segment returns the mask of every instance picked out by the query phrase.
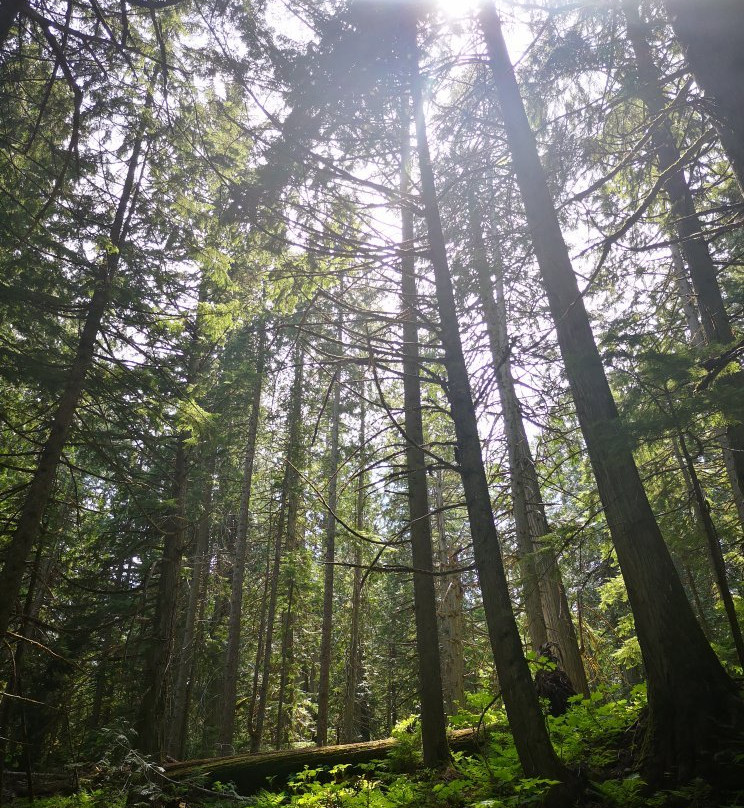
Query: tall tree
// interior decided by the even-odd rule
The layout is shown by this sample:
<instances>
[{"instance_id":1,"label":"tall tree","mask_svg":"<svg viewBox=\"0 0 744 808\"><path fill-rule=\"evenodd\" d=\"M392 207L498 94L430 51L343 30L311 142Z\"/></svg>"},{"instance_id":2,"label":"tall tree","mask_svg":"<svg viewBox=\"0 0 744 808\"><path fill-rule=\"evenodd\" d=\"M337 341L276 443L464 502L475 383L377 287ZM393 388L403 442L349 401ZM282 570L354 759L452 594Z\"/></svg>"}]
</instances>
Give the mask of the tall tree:
<instances>
[{"instance_id":1,"label":"tall tree","mask_svg":"<svg viewBox=\"0 0 744 808\"><path fill-rule=\"evenodd\" d=\"M144 123L139 123L135 132L124 178L108 236L109 246L98 259L93 281L93 293L89 301L76 350L69 369L66 381L48 426L48 432L26 493L10 543L6 549L3 567L0 577L0 637L4 637L8 629L22 584L27 560L38 537L43 515L51 496L58 467L85 388L86 377L94 363L96 344L103 319L110 304L116 275L127 236L142 174L142 155L148 144L148 135ZM152 105L152 93L148 92L144 110L149 111Z\"/></svg>"},{"instance_id":2,"label":"tall tree","mask_svg":"<svg viewBox=\"0 0 744 808\"><path fill-rule=\"evenodd\" d=\"M736 340L723 300L714 263L705 236L702 221L696 209L692 193L686 178L679 149L665 114L665 105L658 74L648 42L648 30L641 20L635 0L625 0L623 7L627 22L628 38L634 52L639 83L639 93L653 121L651 136L659 169L666 178L664 185L669 199L671 217L679 239L679 248L688 266L705 342L720 351L730 348ZM729 462L734 472L733 484L737 486L736 499L744 498L744 423L736 421L726 425L725 448L730 451ZM736 375L739 387L744 389L744 372Z\"/></svg>"},{"instance_id":3,"label":"tall tree","mask_svg":"<svg viewBox=\"0 0 744 808\"><path fill-rule=\"evenodd\" d=\"M563 785L552 790L553 799L557 802L569 800L571 777L556 755L547 733L513 614L498 536L492 511L471 389L458 326L458 317L439 212L434 176L429 152L421 78L419 71L416 17L410 10L403 18L406 67L412 90L418 159L431 262L434 270L440 337L444 350L444 362L447 375L447 392L456 433L461 476L466 500L476 563L490 640L509 721L522 767L527 776L553 779Z\"/></svg>"},{"instance_id":4,"label":"tall tree","mask_svg":"<svg viewBox=\"0 0 744 808\"><path fill-rule=\"evenodd\" d=\"M230 611L223 683L222 706L218 736L218 746L225 754L231 749L233 741L240 656L240 645L247 548L250 520L251 497L261 403L261 395L266 357L266 322L261 318L256 327L256 336L253 384L250 399L250 411L243 464L239 510L231 584Z\"/></svg>"},{"instance_id":5,"label":"tall tree","mask_svg":"<svg viewBox=\"0 0 744 808\"><path fill-rule=\"evenodd\" d=\"M650 772L657 778L667 771L681 780L709 772L715 764L713 755L722 735L740 733L744 727L744 708L732 680L727 676L703 634L691 608L647 498L608 383L539 158L535 137L528 121L495 8L490 2L482 4L479 16L512 160L578 417L631 604L648 678Z\"/></svg>"},{"instance_id":6,"label":"tall tree","mask_svg":"<svg viewBox=\"0 0 744 808\"><path fill-rule=\"evenodd\" d=\"M437 622L436 597L433 574L432 536L422 416L418 322L418 298L416 286L414 227L413 211L405 201L401 208L402 232L401 255L401 317L403 324L403 374L405 438L409 515L413 566L414 602L424 765L431 767L442 766L449 758L446 731ZM410 192L410 124L409 99L404 98L400 190L401 200L408 200Z\"/></svg>"},{"instance_id":7,"label":"tall tree","mask_svg":"<svg viewBox=\"0 0 744 808\"><path fill-rule=\"evenodd\" d=\"M304 377L304 351L298 337L294 352L294 374L291 387L287 421L287 438L280 503L275 531L273 564L266 608L266 627L264 636L261 681L251 742L251 751L258 751L262 745L269 694L272 664L272 648L283 550L287 545L293 546L297 524L300 490L299 479L300 457L302 452L301 429Z\"/></svg>"},{"instance_id":8,"label":"tall tree","mask_svg":"<svg viewBox=\"0 0 744 808\"><path fill-rule=\"evenodd\" d=\"M340 356L331 381L332 389L327 467L328 481L328 509L326 514L324 548L323 604L319 661L318 702L317 710L316 741L319 746L325 746L328 739L332 630L333 626L333 608L336 526L338 502L338 478L340 467L339 438L340 422L341 364L342 358ZM339 352L343 352L343 316L339 305L336 315L336 328L335 343ZM343 297L343 277L339 289L339 297Z\"/></svg>"}]
</instances>

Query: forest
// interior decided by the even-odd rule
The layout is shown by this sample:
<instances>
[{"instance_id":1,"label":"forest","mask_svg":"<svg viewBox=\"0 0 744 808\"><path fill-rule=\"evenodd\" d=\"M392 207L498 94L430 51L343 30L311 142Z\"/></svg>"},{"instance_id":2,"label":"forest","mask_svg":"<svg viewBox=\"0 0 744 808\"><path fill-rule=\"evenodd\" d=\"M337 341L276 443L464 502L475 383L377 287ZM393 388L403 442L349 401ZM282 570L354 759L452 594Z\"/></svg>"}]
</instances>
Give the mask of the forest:
<instances>
[{"instance_id":1,"label":"forest","mask_svg":"<svg viewBox=\"0 0 744 808\"><path fill-rule=\"evenodd\" d=\"M290 808L744 807L744 2L730 0L0 0L0 805L47 808Z\"/></svg>"}]
</instances>

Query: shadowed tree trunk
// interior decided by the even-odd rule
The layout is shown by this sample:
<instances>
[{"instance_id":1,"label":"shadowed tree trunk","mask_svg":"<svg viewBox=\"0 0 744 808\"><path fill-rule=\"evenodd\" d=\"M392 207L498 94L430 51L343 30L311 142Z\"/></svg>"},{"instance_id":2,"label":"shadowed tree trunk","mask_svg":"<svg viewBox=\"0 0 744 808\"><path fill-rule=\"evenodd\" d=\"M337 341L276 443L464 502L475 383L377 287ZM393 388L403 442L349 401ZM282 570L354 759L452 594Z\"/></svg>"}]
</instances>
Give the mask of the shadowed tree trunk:
<instances>
[{"instance_id":1,"label":"shadowed tree trunk","mask_svg":"<svg viewBox=\"0 0 744 808\"><path fill-rule=\"evenodd\" d=\"M701 484L691 455L687 446L684 434L680 433L675 443L675 450L681 465L699 524L706 541L712 565L717 588L727 617L739 664L744 668L744 641L738 620L735 606L728 582L724 558L717 529L711 515L710 506Z\"/></svg>"},{"instance_id":2,"label":"shadowed tree trunk","mask_svg":"<svg viewBox=\"0 0 744 808\"><path fill-rule=\"evenodd\" d=\"M431 768L443 765L449 759L442 687L437 621L436 597L433 573L432 538L421 405L418 335L418 299L415 274L414 231L413 212L406 201L410 191L410 101L404 100L400 182L402 233L401 256L401 318L403 326L403 369L405 446L414 592L414 609L424 765Z\"/></svg>"},{"instance_id":3,"label":"shadowed tree trunk","mask_svg":"<svg viewBox=\"0 0 744 808\"><path fill-rule=\"evenodd\" d=\"M476 565L481 588L488 631L506 709L520 761L526 776L554 779L565 785L571 780L571 776L557 757L549 739L522 646L511 604L498 536L494 521L471 390L458 327L458 319L442 230L425 123L415 26L406 18L412 89L414 104L419 166L431 261L433 266L447 381L447 392L456 434L462 480L467 506ZM558 786L551 791L554 802L568 801L568 789Z\"/></svg>"},{"instance_id":4,"label":"shadowed tree trunk","mask_svg":"<svg viewBox=\"0 0 744 808\"><path fill-rule=\"evenodd\" d=\"M739 734L744 724L744 712L734 684L725 673L698 624L652 512L606 378L540 161L535 138L528 122L495 9L488 3L482 5L479 15L515 171L577 413L625 583L648 676L649 722L649 776L658 780L669 774L683 780L698 775L713 775L715 750L723 736Z\"/></svg>"},{"instance_id":5,"label":"shadowed tree trunk","mask_svg":"<svg viewBox=\"0 0 744 808\"><path fill-rule=\"evenodd\" d=\"M145 667L143 675L143 689L136 726L138 749L158 759L163 757L166 741L166 719L170 671L172 662L177 618L178 588L186 530L185 500L188 477L188 461L184 438L182 434L177 439L171 493L173 504L171 512L165 519L163 530L164 535L162 555L158 563L159 571L155 611L149 635L146 640Z\"/></svg>"},{"instance_id":6,"label":"shadowed tree trunk","mask_svg":"<svg viewBox=\"0 0 744 808\"><path fill-rule=\"evenodd\" d=\"M704 92L710 113L718 128L722 144L727 153L739 185L744 194L744 84L741 79L744 74L744 16L740 0L665 0L675 34L682 46L695 79Z\"/></svg>"},{"instance_id":7,"label":"shadowed tree trunk","mask_svg":"<svg viewBox=\"0 0 744 808\"><path fill-rule=\"evenodd\" d=\"M255 353L255 361L250 413L243 466L241 493L231 586L230 609L222 697L222 707L218 737L218 746L226 755L232 747L235 722L237 686L240 655L241 624L251 500L256 444L261 405L261 394L266 354L266 325L262 320L258 325Z\"/></svg>"}]
</instances>

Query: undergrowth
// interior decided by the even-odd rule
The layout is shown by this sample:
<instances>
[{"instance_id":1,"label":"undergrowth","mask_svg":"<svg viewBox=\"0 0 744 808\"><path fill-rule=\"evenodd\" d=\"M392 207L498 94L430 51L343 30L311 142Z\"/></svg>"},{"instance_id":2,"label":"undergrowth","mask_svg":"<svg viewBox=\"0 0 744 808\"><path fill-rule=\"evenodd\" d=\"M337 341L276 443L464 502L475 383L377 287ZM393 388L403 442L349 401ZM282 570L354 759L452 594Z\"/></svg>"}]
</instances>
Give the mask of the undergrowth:
<instances>
[{"instance_id":1,"label":"undergrowth","mask_svg":"<svg viewBox=\"0 0 744 808\"><path fill-rule=\"evenodd\" d=\"M306 768L293 776L281 789L265 790L251 797L240 798L230 783L212 783L213 799L190 796L188 791L172 792L146 788L133 800L111 784L74 795L34 801L34 808L123 808L133 805L173 808L367 808L528 808L540 805L551 781L523 777L503 710L489 705L490 698L482 694L470 697L468 708L453 718L454 726L487 726L487 738L480 755L456 753L445 771L433 772L421 769L420 729L416 718L405 719L393 731L399 743L386 759L352 767L345 763L328 768ZM645 690L641 685L621 699L599 689L588 699L576 698L566 715L546 720L556 750L569 767L580 774L588 784L583 804L586 808L744 808L744 790L722 801L715 798L709 785L697 780L682 788L652 793L638 772L640 734L639 725L645 706ZM28 803L16 801L12 808L20 808Z\"/></svg>"}]
</instances>

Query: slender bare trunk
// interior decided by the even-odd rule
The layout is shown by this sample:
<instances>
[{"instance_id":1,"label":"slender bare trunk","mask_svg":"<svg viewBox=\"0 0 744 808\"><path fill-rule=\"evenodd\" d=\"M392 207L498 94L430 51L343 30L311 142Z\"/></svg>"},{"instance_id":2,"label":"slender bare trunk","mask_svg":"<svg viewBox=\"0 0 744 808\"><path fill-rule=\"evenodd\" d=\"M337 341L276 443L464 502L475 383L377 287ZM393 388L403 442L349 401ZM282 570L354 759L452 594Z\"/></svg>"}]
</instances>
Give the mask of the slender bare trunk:
<instances>
[{"instance_id":1,"label":"slender bare trunk","mask_svg":"<svg viewBox=\"0 0 744 808\"><path fill-rule=\"evenodd\" d=\"M251 751L258 751L262 744L271 675L272 650L274 626L280 579L280 572L286 527L286 536L295 535L299 492L298 452L302 451L300 439L304 374L304 355L298 339L295 354L295 370L290 397L288 420L288 435L284 473L274 546L274 557L267 608L266 627L262 667L261 686L259 692L254 729L251 741Z\"/></svg>"},{"instance_id":2,"label":"slender bare trunk","mask_svg":"<svg viewBox=\"0 0 744 808\"><path fill-rule=\"evenodd\" d=\"M238 675L240 655L241 624L246 563L247 543L250 518L251 495L261 401L261 394L264 371L266 347L265 323L261 321L258 326L253 384L251 394L251 406L243 465L242 482L231 586L230 611L223 683L222 706L218 736L218 748L225 754L229 754L232 746L234 732Z\"/></svg>"},{"instance_id":3,"label":"slender bare trunk","mask_svg":"<svg viewBox=\"0 0 744 808\"><path fill-rule=\"evenodd\" d=\"M329 702L333 616L333 606L336 520L339 461L340 385L340 368L337 368L332 382L333 386L329 445L328 454L328 509L325 522L323 612L320 643L316 742L320 747L328 743ZM342 351L343 325L340 306L337 315L336 344ZM340 296L344 293L341 287Z\"/></svg>"},{"instance_id":4,"label":"slender bare trunk","mask_svg":"<svg viewBox=\"0 0 744 808\"><path fill-rule=\"evenodd\" d=\"M424 766L431 767L441 766L449 759L441 675L437 620L436 595L433 574L432 536L421 404L421 388L419 372L418 301L415 272L413 212L404 200L401 210L402 228L401 261L401 318L403 326L403 369L405 445L414 592L414 606ZM400 189L401 199L406 200L410 192L410 101L404 100Z\"/></svg>"},{"instance_id":5,"label":"slender bare trunk","mask_svg":"<svg viewBox=\"0 0 744 808\"><path fill-rule=\"evenodd\" d=\"M710 511L710 506L699 479L693 460L686 443L684 434L680 433L674 445L692 498L694 509L708 548L717 588L726 614L740 666L744 667L744 641L739 623L733 598L729 587L723 554L718 533Z\"/></svg>"},{"instance_id":6,"label":"slender bare trunk","mask_svg":"<svg viewBox=\"0 0 744 808\"><path fill-rule=\"evenodd\" d=\"M362 550L360 541L356 539L354 543L354 562L346 684L342 720L342 743L353 743L359 736L359 690L362 674L361 622L363 578L362 567ZM355 530L360 533L364 530L365 520L365 488L366 476L365 472L366 452L366 388L363 376L359 383L360 391L359 431L358 436L360 469L356 479Z\"/></svg>"}]
</instances>

